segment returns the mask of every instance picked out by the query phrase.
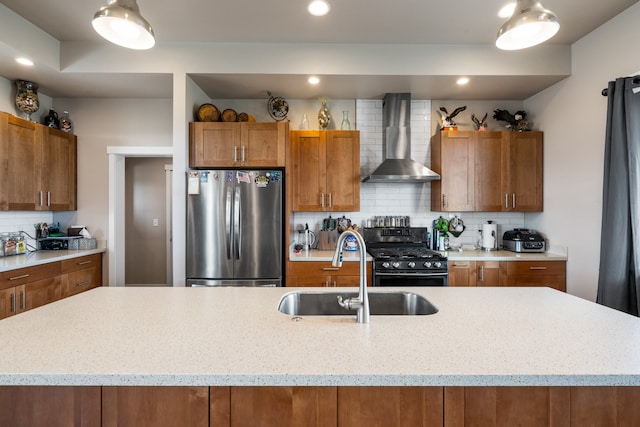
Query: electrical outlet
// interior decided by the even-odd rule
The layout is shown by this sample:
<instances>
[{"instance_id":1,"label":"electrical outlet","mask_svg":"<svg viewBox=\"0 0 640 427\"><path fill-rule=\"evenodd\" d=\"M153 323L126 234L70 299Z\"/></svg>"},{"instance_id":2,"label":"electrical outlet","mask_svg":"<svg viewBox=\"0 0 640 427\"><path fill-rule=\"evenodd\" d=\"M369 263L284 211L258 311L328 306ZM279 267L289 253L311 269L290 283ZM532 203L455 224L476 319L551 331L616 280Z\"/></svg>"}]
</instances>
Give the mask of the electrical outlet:
<instances>
[{"instance_id":1,"label":"electrical outlet","mask_svg":"<svg viewBox=\"0 0 640 427\"><path fill-rule=\"evenodd\" d=\"M158 227L159 225L159 220L156 218L155 217L152 221L152 225L155 227Z\"/></svg>"}]
</instances>

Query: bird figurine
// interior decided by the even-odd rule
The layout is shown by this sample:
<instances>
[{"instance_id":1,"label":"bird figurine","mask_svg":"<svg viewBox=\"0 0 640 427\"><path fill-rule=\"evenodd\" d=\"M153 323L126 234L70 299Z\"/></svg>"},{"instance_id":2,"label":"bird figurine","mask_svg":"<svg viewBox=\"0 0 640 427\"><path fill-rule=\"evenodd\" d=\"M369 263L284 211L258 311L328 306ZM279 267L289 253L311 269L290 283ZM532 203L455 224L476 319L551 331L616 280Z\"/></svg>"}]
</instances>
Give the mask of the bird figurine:
<instances>
[{"instance_id":1,"label":"bird figurine","mask_svg":"<svg viewBox=\"0 0 640 427\"><path fill-rule=\"evenodd\" d=\"M472 121L474 122L474 126L475 130L483 131L487 130L487 123L486 118L487 120L488 113L485 113L484 117L482 119L478 119L473 113L471 116Z\"/></svg>"},{"instance_id":2,"label":"bird figurine","mask_svg":"<svg viewBox=\"0 0 640 427\"><path fill-rule=\"evenodd\" d=\"M445 107L440 107L442 123L441 130L449 129L454 129L457 127L455 121L452 119L458 114L466 109L466 106L456 108L450 115Z\"/></svg>"},{"instance_id":3,"label":"bird figurine","mask_svg":"<svg viewBox=\"0 0 640 427\"><path fill-rule=\"evenodd\" d=\"M515 131L525 131L529 130L529 126L528 121L525 120L526 112L522 111L518 111L514 114L509 113L509 111L505 110L495 109L493 117L495 120L508 122L506 123L508 124L504 126L508 128Z\"/></svg>"}]
</instances>

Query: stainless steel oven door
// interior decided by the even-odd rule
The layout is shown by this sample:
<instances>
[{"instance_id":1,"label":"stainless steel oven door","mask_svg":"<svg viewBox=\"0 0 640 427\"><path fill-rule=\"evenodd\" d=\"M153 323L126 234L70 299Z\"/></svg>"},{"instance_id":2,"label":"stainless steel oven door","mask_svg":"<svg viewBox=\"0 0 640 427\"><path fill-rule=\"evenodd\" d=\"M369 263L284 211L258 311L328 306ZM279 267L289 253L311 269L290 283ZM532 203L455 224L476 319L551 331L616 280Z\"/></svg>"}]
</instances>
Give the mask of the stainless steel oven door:
<instances>
[{"instance_id":1,"label":"stainless steel oven door","mask_svg":"<svg viewBox=\"0 0 640 427\"><path fill-rule=\"evenodd\" d=\"M384 273L373 271L373 286L391 286L402 287L425 286L448 286L448 272L438 273L399 273L401 272L390 273L384 272Z\"/></svg>"}]
</instances>

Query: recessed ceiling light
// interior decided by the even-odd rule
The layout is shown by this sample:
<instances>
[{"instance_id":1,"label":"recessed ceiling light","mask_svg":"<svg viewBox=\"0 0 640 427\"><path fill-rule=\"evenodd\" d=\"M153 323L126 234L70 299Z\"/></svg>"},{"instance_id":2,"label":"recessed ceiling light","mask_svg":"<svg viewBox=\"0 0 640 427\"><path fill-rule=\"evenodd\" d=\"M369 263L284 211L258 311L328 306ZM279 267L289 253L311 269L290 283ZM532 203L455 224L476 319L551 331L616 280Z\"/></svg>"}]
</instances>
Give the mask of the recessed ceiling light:
<instances>
[{"instance_id":1,"label":"recessed ceiling light","mask_svg":"<svg viewBox=\"0 0 640 427\"><path fill-rule=\"evenodd\" d=\"M34 62L27 58L23 57L19 57L15 59L16 62L22 65L29 66L33 66L34 64Z\"/></svg>"},{"instance_id":2,"label":"recessed ceiling light","mask_svg":"<svg viewBox=\"0 0 640 427\"><path fill-rule=\"evenodd\" d=\"M324 0L312 0L308 5L307 9L310 14L314 16L323 16L327 14L330 10L330 6L328 2Z\"/></svg>"},{"instance_id":3,"label":"recessed ceiling light","mask_svg":"<svg viewBox=\"0 0 640 427\"><path fill-rule=\"evenodd\" d=\"M515 2L514 2L507 4L500 9L498 13L498 17L503 18L508 18L512 16L515 6Z\"/></svg>"},{"instance_id":4,"label":"recessed ceiling light","mask_svg":"<svg viewBox=\"0 0 640 427\"><path fill-rule=\"evenodd\" d=\"M461 77L455 82L459 85L466 85L471 80L467 77Z\"/></svg>"},{"instance_id":5,"label":"recessed ceiling light","mask_svg":"<svg viewBox=\"0 0 640 427\"><path fill-rule=\"evenodd\" d=\"M315 85L319 84L320 80L319 78L315 76L312 76L308 78L308 82L313 85Z\"/></svg>"}]
</instances>

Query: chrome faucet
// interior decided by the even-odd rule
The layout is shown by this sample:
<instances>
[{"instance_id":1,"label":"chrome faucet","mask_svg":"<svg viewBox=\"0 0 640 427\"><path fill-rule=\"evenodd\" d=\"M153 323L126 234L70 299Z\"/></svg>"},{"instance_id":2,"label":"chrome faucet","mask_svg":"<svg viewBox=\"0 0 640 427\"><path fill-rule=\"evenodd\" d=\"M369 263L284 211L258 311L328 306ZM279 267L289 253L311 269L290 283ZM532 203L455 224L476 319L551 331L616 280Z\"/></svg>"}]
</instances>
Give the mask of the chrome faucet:
<instances>
[{"instance_id":1,"label":"chrome faucet","mask_svg":"<svg viewBox=\"0 0 640 427\"><path fill-rule=\"evenodd\" d=\"M359 293L358 298L349 298L345 300L340 296L338 296L338 302L341 307L350 310L357 309L357 323L369 323L370 312L367 288L366 254L367 255L365 242L359 233L349 230L341 233L337 241L336 249L332 261L333 267L341 267L342 263L344 242L347 236L351 235L357 240L359 249L360 263L360 270Z\"/></svg>"}]
</instances>

